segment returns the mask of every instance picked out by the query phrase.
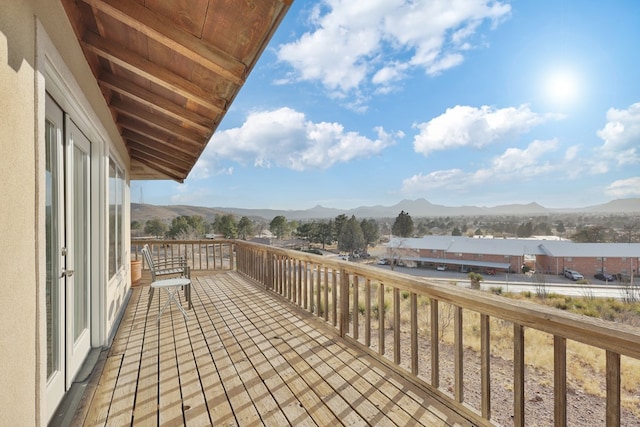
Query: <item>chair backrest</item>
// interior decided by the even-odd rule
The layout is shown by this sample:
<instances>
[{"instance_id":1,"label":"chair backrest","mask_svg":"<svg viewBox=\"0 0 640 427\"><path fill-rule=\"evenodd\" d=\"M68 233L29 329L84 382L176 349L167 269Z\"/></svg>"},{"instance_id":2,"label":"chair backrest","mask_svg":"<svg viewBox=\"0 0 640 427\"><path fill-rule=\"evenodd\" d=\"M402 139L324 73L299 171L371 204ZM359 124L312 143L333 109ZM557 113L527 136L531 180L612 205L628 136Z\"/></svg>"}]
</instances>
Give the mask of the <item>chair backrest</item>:
<instances>
[{"instance_id":1,"label":"chair backrest","mask_svg":"<svg viewBox=\"0 0 640 427\"><path fill-rule=\"evenodd\" d=\"M154 282L156 281L155 272L155 268L153 258L150 251L148 244L145 244L141 250L141 252L143 255L148 265L151 275L151 281Z\"/></svg>"}]
</instances>

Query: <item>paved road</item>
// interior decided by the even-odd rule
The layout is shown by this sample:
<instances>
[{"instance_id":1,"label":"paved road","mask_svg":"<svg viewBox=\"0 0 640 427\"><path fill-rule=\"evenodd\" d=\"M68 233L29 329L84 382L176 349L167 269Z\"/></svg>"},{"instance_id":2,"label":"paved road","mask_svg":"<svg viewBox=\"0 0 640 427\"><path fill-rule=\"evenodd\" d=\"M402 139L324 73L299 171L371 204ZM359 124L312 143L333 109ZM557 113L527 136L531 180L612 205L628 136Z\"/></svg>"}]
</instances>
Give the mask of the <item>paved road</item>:
<instances>
[{"instance_id":1,"label":"paved road","mask_svg":"<svg viewBox=\"0 0 640 427\"><path fill-rule=\"evenodd\" d=\"M606 284L596 279L589 279L590 284L579 284L562 276L554 275L543 275L544 282L539 284L535 278L522 274L498 274L494 276L483 275L484 281L480 283L483 290L489 290L495 287L502 287L504 292L521 292L528 291L536 293L540 286L546 287L547 291L563 295L572 296L607 297L619 299L626 299L629 295L629 288L621 286L618 282ZM402 267L396 267L395 271L406 274L430 278L435 281L450 283L455 282L457 286L470 287L470 283L466 273L451 271L438 271L429 269ZM636 298L640 297L640 291L636 282L636 289L634 294ZM390 266L376 265L381 268L389 269Z\"/></svg>"}]
</instances>

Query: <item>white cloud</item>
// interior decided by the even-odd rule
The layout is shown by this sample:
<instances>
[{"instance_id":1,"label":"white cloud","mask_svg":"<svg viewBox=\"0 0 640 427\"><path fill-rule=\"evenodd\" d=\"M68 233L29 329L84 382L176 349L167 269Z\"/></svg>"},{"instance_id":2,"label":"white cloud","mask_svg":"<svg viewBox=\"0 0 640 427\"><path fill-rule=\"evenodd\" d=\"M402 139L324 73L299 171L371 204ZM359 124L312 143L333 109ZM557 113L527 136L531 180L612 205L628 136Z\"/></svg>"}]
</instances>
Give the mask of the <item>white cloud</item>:
<instances>
[{"instance_id":1,"label":"white cloud","mask_svg":"<svg viewBox=\"0 0 640 427\"><path fill-rule=\"evenodd\" d=\"M609 185L605 190L605 194L612 197L619 198L623 198L635 196L636 197L640 196L640 177L631 178L622 180L618 180Z\"/></svg>"},{"instance_id":2,"label":"white cloud","mask_svg":"<svg viewBox=\"0 0 640 427\"><path fill-rule=\"evenodd\" d=\"M619 165L640 163L640 152L638 148L640 145L640 103L634 103L626 110L620 110L613 108L609 109L606 115L607 122L604 128L598 131L597 134L604 142L600 149L603 158L615 161Z\"/></svg>"},{"instance_id":3,"label":"white cloud","mask_svg":"<svg viewBox=\"0 0 640 427\"><path fill-rule=\"evenodd\" d=\"M498 109L487 106L478 108L460 105L447 109L445 113L427 122L414 125L420 131L414 138L414 150L426 156L435 151L452 149L469 146L479 148L492 143L501 142L521 134L546 121L561 118L556 115L542 115L532 112L528 105Z\"/></svg>"},{"instance_id":4,"label":"white cloud","mask_svg":"<svg viewBox=\"0 0 640 427\"><path fill-rule=\"evenodd\" d=\"M488 183L505 182L516 182L561 171L562 166L547 159L547 155L554 153L560 145L556 139L543 141L539 140L531 142L526 149L510 148L506 150L500 155L494 158L488 168L482 168L472 172L466 172L460 169L442 170L432 172L426 175L418 174L404 180L401 188L404 193L416 195L425 193L435 189L441 189L449 191L457 191L481 186Z\"/></svg>"},{"instance_id":5,"label":"white cloud","mask_svg":"<svg viewBox=\"0 0 640 427\"><path fill-rule=\"evenodd\" d=\"M489 21L493 27L510 15L511 9L509 3L493 0L470 0L464 1L434 0L371 0L363 1L341 0L325 0L314 7L309 20L313 28L295 41L279 46L278 59L293 66L290 80L319 81L336 97L360 91L366 86L373 85L379 93L391 90L385 86L393 83L403 75L389 70L405 70L409 67L422 69L428 74L434 75L463 62L464 58L461 53L473 48L475 43L473 39L482 23Z\"/></svg>"},{"instance_id":6,"label":"white cloud","mask_svg":"<svg viewBox=\"0 0 640 427\"><path fill-rule=\"evenodd\" d=\"M304 114L289 108L281 108L276 110L251 113L241 127L219 131L215 133L196 166L199 172L210 169L224 160L230 160L242 164L252 164L256 167L282 167L300 171L308 169L321 169L328 168L337 163L376 155L395 143L395 138L402 138L403 134L399 132L394 135L387 133L380 127L374 129L378 138L371 139L356 132L345 131L341 124L324 122L315 123L307 120ZM193 173L195 177L205 177L206 173Z\"/></svg>"}]
</instances>

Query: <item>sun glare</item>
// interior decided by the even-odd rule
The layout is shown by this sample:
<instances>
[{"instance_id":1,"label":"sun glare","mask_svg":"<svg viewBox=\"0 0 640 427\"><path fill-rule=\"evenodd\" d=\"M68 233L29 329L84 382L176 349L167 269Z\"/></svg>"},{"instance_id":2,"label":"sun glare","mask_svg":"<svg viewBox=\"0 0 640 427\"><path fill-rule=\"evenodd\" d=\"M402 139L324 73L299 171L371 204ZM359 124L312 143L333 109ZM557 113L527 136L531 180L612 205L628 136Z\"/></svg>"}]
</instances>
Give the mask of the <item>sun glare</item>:
<instances>
[{"instance_id":1,"label":"sun glare","mask_svg":"<svg viewBox=\"0 0 640 427\"><path fill-rule=\"evenodd\" d=\"M546 77L546 95L549 100L555 103L565 105L571 103L577 98L579 90L579 82L577 77L573 72L566 70L556 70L549 73Z\"/></svg>"}]
</instances>

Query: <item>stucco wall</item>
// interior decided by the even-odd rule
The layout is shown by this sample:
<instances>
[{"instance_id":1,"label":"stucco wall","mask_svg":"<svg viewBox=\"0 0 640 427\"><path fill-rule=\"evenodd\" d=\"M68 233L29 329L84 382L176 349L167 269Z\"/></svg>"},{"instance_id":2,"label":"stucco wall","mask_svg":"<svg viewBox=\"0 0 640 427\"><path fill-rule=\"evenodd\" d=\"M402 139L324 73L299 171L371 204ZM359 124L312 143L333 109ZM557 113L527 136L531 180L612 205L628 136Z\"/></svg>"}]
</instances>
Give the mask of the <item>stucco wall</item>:
<instances>
[{"instance_id":1,"label":"stucco wall","mask_svg":"<svg viewBox=\"0 0 640 427\"><path fill-rule=\"evenodd\" d=\"M0 216L2 223L0 229L0 327L0 388L2 395L0 402L1 423L5 425L36 425L38 421L36 361L37 341L37 285L38 275L37 260L36 199L36 167L35 158L36 125L34 106L34 69L35 39L34 20L29 7L22 2L3 2L0 18L0 118Z\"/></svg>"}]
</instances>

